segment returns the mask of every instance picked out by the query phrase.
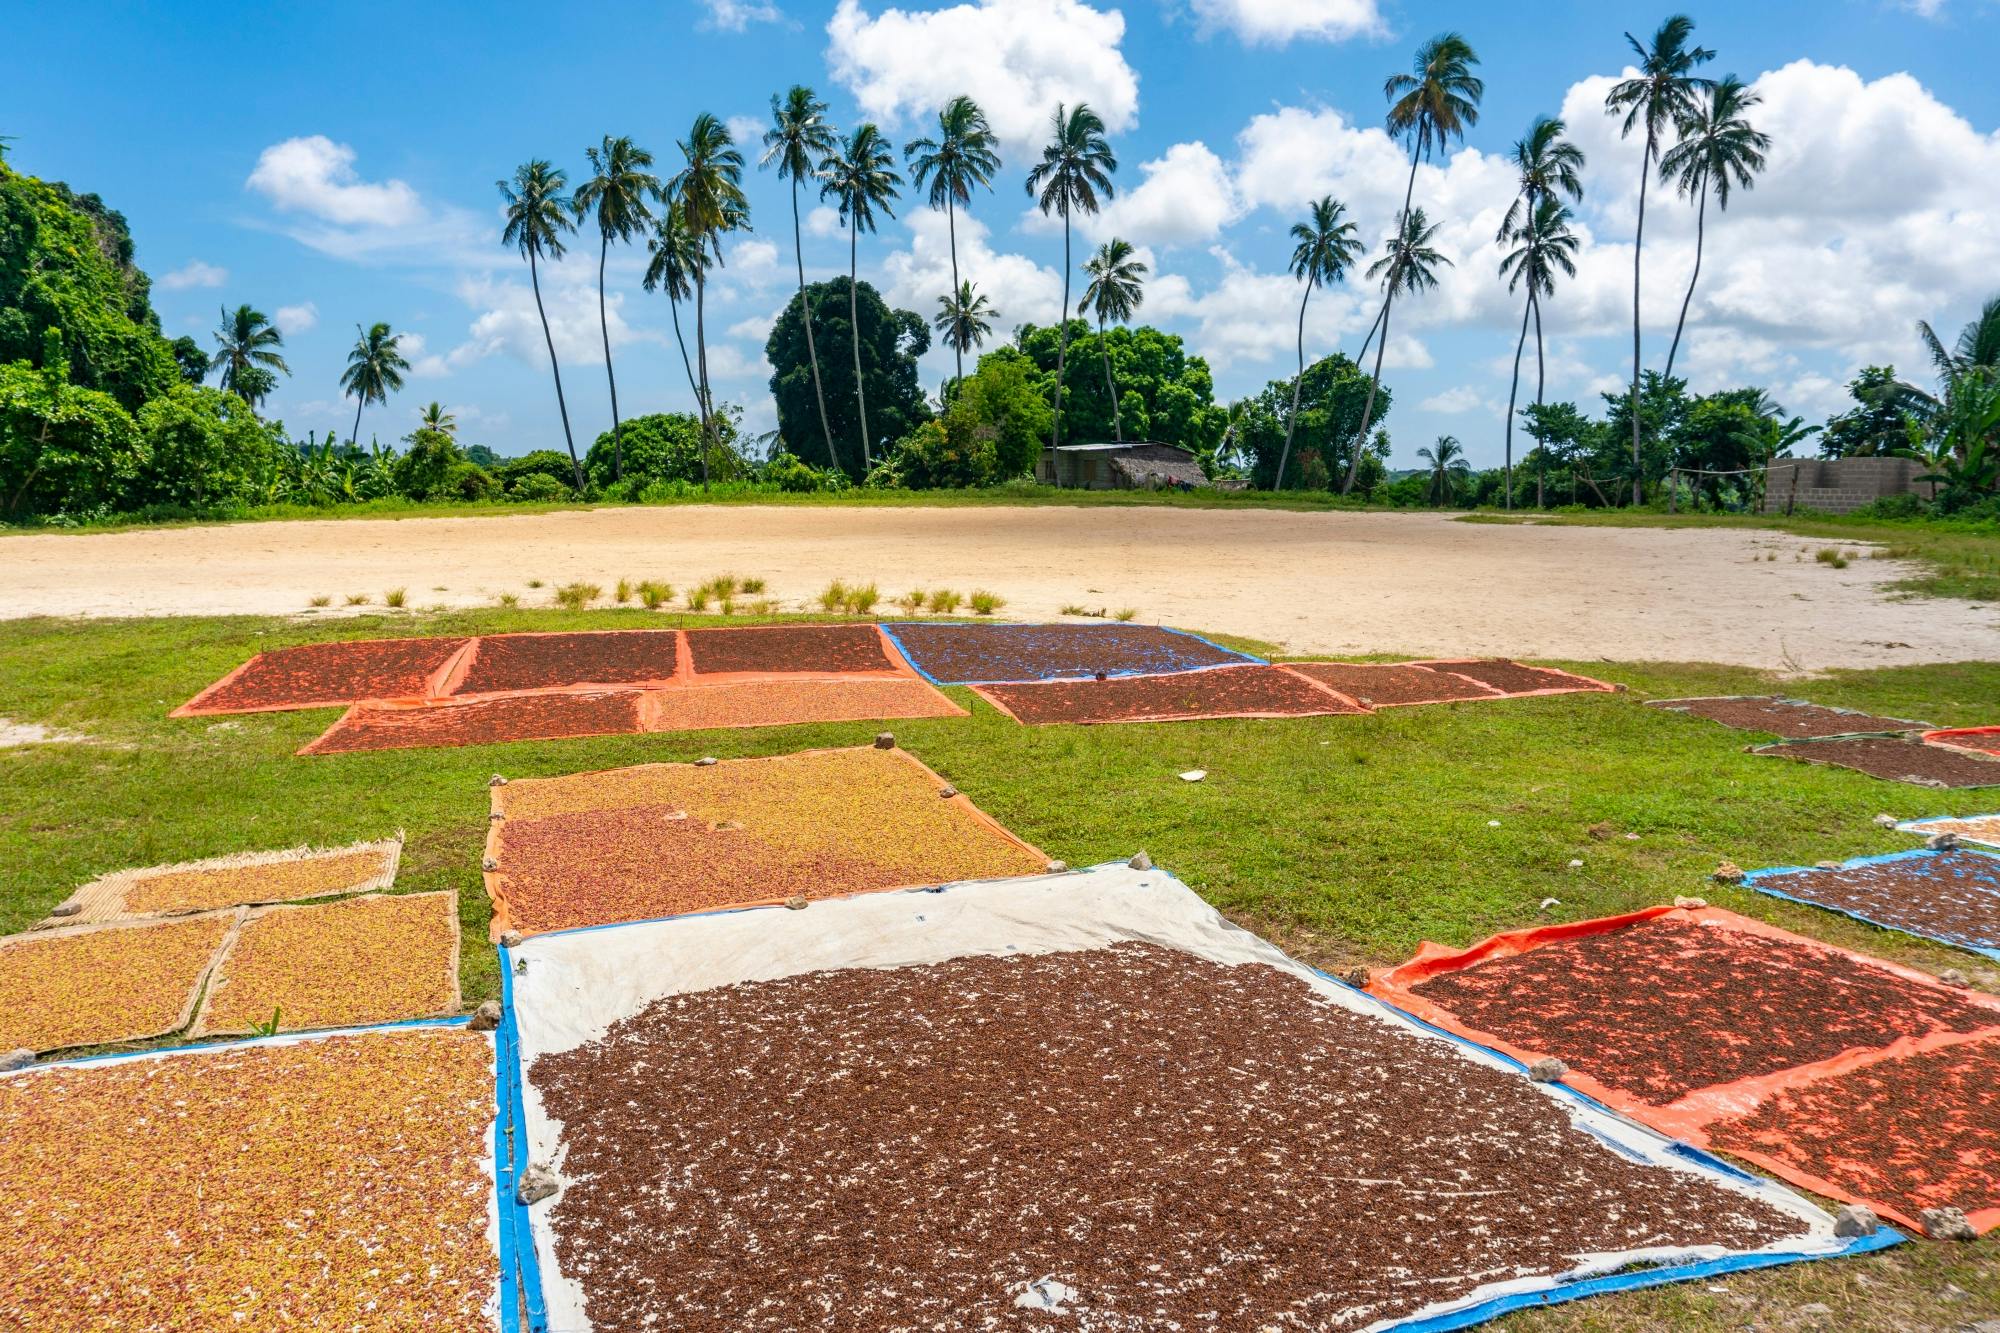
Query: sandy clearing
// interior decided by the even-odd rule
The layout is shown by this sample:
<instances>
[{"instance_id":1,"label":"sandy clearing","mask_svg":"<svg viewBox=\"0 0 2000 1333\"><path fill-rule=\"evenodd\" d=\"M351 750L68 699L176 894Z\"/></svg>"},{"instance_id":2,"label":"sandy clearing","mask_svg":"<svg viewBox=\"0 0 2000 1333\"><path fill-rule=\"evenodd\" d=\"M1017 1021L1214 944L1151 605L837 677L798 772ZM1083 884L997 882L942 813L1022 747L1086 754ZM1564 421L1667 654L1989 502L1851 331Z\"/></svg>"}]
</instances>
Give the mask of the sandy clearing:
<instances>
[{"instance_id":1,"label":"sandy clearing","mask_svg":"<svg viewBox=\"0 0 2000 1333\"><path fill-rule=\"evenodd\" d=\"M877 582L886 599L908 587L987 588L1005 597L1011 618L1053 618L1064 604L1137 609L1140 619L1265 638L1300 653L1504 654L1562 659L1715 661L1795 671L2000 657L2000 612L1974 603L1888 598L1882 586L1909 571L1894 561L1862 559L1840 571L1812 560L1819 543L1765 531L1524 526L1462 523L1431 514L1026 507L902 508L680 506L477 517L263 523L90 534L32 534L0 538L0 618L45 614L94 616L306 612L310 599L407 588L411 606L482 606L511 591L529 605L548 601L547 588L578 578L610 588L618 578L665 578L681 586L726 571L766 577L771 594L788 606L804 604L833 577Z\"/></svg>"}]
</instances>

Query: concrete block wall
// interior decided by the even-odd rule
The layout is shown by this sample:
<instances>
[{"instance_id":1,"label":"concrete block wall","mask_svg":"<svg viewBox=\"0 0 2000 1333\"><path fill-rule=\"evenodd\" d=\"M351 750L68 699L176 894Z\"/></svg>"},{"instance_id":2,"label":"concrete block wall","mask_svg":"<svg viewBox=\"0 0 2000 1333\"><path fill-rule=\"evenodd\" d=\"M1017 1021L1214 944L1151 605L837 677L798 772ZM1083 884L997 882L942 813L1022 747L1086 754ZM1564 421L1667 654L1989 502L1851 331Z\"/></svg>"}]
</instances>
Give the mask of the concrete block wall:
<instances>
[{"instance_id":1,"label":"concrete block wall","mask_svg":"<svg viewBox=\"0 0 2000 1333\"><path fill-rule=\"evenodd\" d=\"M1790 506L1830 513L1847 513L1885 497L1912 493L1928 499L1932 486L1915 480L1925 469L1913 459L1897 457L1865 457L1833 460L1819 459L1779 459L1767 465L1764 512L1783 512Z\"/></svg>"}]
</instances>

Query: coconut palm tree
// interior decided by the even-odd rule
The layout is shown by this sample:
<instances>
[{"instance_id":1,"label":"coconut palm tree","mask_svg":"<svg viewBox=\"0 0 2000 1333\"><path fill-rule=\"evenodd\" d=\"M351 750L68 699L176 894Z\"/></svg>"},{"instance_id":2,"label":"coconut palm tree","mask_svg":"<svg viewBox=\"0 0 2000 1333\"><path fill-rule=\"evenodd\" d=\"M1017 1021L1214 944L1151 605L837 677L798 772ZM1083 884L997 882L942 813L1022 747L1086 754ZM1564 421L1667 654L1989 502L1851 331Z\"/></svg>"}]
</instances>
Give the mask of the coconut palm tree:
<instances>
[{"instance_id":1,"label":"coconut palm tree","mask_svg":"<svg viewBox=\"0 0 2000 1333\"><path fill-rule=\"evenodd\" d=\"M357 341L348 354L347 363L339 381L344 393L357 397L357 412L349 446L358 445L358 428L362 410L369 401L385 404L389 393L400 390L403 385L403 373L411 368L399 350L400 335L394 334L387 322L377 322L364 330L357 324Z\"/></svg>"},{"instance_id":2,"label":"coconut palm tree","mask_svg":"<svg viewBox=\"0 0 2000 1333\"><path fill-rule=\"evenodd\" d=\"M688 230L680 202L663 195L661 211L655 216L655 233L648 241L649 260L641 283L646 291L664 289L669 298L673 325L691 392L695 396L703 437L707 434L708 412L678 318L678 304L693 297L695 272L706 267L707 252L702 242Z\"/></svg>"},{"instance_id":3,"label":"coconut palm tree","mask_svg":"<svg viewBox=\"0 0 2000 1333\"><path fill-rule=\"evenodd\" d=\"M933 209L942 208L947 212L953 293L962 291L955 246L955 208L969 205L974 186L991 188L991 179L1000 167L996 138L983 111L971 97L959 94L939 110L937 136L914 139L904 146L914 190L928 189L928 203ZM963 378L962 350L955 346L957 378Z\"/></svg>"},{"instance_id":4,"label":"coconut palm tree","mask_svg":"<svg viewBox=\"0 0 2000 1333\"><path fill-rule=\"evenodd\" d=\"M1678 126L1680 141L1663 156L1660 169L1664 180L1673 180L1681 197L1697 197L1697 243L1694 266L1680 311L1664 374L1670 378L1694 289L1700 274L1705 234L1705 206L1711 194L1725 212L1733 188L1752 189L1757 173L1763 169L1771 138L1753 128L1743 114L1762 100L1731 74L1723 77L1700 99L1691 115Z\"/></svg>"},{"instance_id":5,"label":"coconut palm tree","mask_svg":"<svg viewBox=\"0 0 2000 1333\"><path fill-rule=\"evenodd\" d=\"M939 312L932 325L947 344L962 356L980 345L991 332L991 318L998 316L985 295L976 293L975 285L968 281L961 284L956 294L938 298Z\"/></svg>"},{"instance_id":6,"label":"coconut palm tree","mask_svg":"<svg viewBox=\"0 0 2000 1333\"><path fill-rule=\"evenodd\" d=\"M1466 131L1477 123L1484 82L1471 72L1480 62L1469 43L1457 32L1445 32L1424 43L1416 52L1412 72L1393 75L1385 81L1384 92L1391 105L1385 121L1391 136L1408 138L1411 150L1411 167L1402 214L1410 211L1417 165L1454 139L1463 140Z\"/></svg>"},{"instance_id":7,"label":"coconut palm tree","mask_svg":"<svg viewBox=\"0 0 2000 1333\"><path fill-rule=\"evenodd\" d=\"M1946 381L1977 373L1989 378L2000 375L2000 294L1986 300L1979 315L1963 327L1954 346L1948 350L1928 321L1918 321L1918 332L1941 380Z\"/></svg>"},{"instance_id":8,"label":"coconut palm tree","mask_svg":"<svg viewBox=\"0 0 2000 1333\"><path fill-rule=\"evenodd\" d=\"M862 440L863 470L873 466L861 363L858 312L858 235L863 231L875 232L877 211L891 218L903 179L894 169L894 155L890 144L873 123L863 122L821 165L822 197L834 199L850 236L850 331Z\"/></svg>"},{"instance_id":9,"label":"coconut palm tree","mask_svg":"<svg viewBox=\"0 0 2000 1333\"><path fill-rule=\"evenodd\" d=\"M1379 324L1380 335L1362 419L1341 493L1350 493L1357 475L1359 460L1370 422L1389 334L1391 309L1398 293L1415 294L1437 287L1436 266L1451 266L1451 260L1432 246L1440 224L1430 224L1422 208L1414 208L1402 217L1399 232L1388 241L1384 256L1368 268L1367 277L1381 280L1384 298Z\"/></svg>"},{"instance_id":10,"label":"coconut palm tree","mask_svg":"<svg viewBox=\"0 0 2000 1333\"><path fill-rule=\"evenodd\" d=\"M1641 368L1640 287L1646 194L1665 132L1686 122L1695 113L1700 95L1712 88L1714 82L1693 72L1714 57L1714 51L1689 45L1695 23L1685 15L1673 15L1658 28L1649 44L1643 44L1628 31L1625 38L1638 59L1639 74L1615 84L1606 96L1606 113L1624 116L1620 135L1627 137L1642 124L1645 132L1635 237L1633 293L1633 369L1630 390L1633 471L1632 502L1637 505L1642 499L1640 386Z\"/></svg>"},{"instance_id":11,"label":"coconut palm tree","mask_svg":"<svg viewBox=\"0 0 2000 1333\"><path fill-rule=\"evenodd\" d=\"M1420 447L1416 452L1418 458L1430 466L1431 474L1430 492L1434 505L1441 506L1458 488L1469 475L1470 467L1463 455L1462 445L1452 436L1444 435L1437 437L1434 447Z\"/></svg>"},{"instance_id":12,"label":"coconut palm tree","mask_svg":"<svg viewBox=\"0 0 2000 1333\"><path fill-rule=\"evenodd\" d=\"M653 164L653 155L627 137L606 135L599 146L586 148L586 155L594 174L576 190L573 202L579 221L594 212L601 240L598 278L601 334L603 342L613 424L613 481L622 476L622 441L605 301L605 272L609 245L614 240L624 243L643 230L652 217L647 198L660 192L660 180L648 170Z\"/></svg>"},{"instance_id":13,"label":"coconut palm tree","mask_svg":"<svg viewBox=\"0 0 2000 1333\"><path fill-rule=\"evenodd\" d=\"M220 369L220 387L237 394L254 408L263 400L271 382L269 372L291 373L284 357L276 350L284 345L282 333L264 314L246 303L232 311L224 308L215 335L218 351L213 364Z\"/></svg>"},{"instance_id":14,"label":"coconut palm tree","mask_svg":"<svg viewBox=\"0 0 2000 1333\"><path fill-rule=\"evenodd\" d=\"M838 467L814 344L813 315L805 280L799 210L799 189L802 181L814 177L818 164L832 153L838 138L827 116L827 106L810 87L795 85L781 98L774 93L771 101L772 127L764 133L760 167L776 166L780 178L790 182L799 296L816 401L829 461Z\"/></svg>"},{"instance_id":15,"label":"coconut palm tree","mask_svg":"<svg viewBox=\"0 0 2000 1333\"><path fill-rule=\"evenodd\" d=\"M1506 508L1512 508L1511 446L1521 360L1531 314L1537 315L1538 367L1542 359L1538 309L1540 297L1553 294L1556 273L1574 277L1577 240L1570 226L1570 210L1553 197L1542 197L1509 239L1517 246L1500 261L1499 274L1507 279L1510 293L1524 284L1527 288L1522 325L1515 355L1506 423L1505 456ZM1543 474L1537 467L1537 507L1543 501ZM1542 402L1542 380L1538 373L1537 406Z\"/></svg>"},{"instance_id":16,"label":"coconut palm tree","mask_svg":"<svg viewBox=\"0 0 2000 1333\"><path fill-rule=\"evenodd\" d=\"M1581 173L1587 162L1582 150L1566 138L1566 123L1560 118L1539 115L1531 124L1526 135L1515 142L1508 156L1517 173L1517 194L1494 237L1497 244L1506 244L1534 214L1540 200L1565 195L1573 202L1581 201L1583 193Z\"/></svg>"},{"instance_id":17,"label":"coconut palm tree","mask_svg":"<svg viewBox=\"0 0 2000 1333\"><path fill-rule=\"evenodd\" d=\"M1090 280L1076 310L1080 316L1095 315L1099 328L1099 343L1106 383L1114 415L1114 438L1122 443L1122 424L1119 408L1119 396L1112 376L1106 332L1107 321L1122 324L1128 322L1143 300L1143 282L1149 266L1137 259L1130 243L1115 237L1105 243L1084 267Z\"/></svg>"},{"instance_id":18,"label":"coconut palm tree","mask_svg":"<svg viewBox=\"0 0 2000 1333\"><path fill-rule=\"evenodd\" d=\"M1052 445L1060 445L1070 297L1072 215L1079 212L1094 215L1099 211L1099 195L1108 200L1116 194L1110 177L1118 165L1105 136L1103 120L1081 101L1070 108L1059 103L1051 118L1051 139L1043 148L1041 161L1027 173L1026 188L1045 215L1053 211L1061 215L1064 233L1064 273L1062 306L1059 318L1059 347Z\"/></svg>"},{"instance_id":19,"label":"coconut palm tree","mask_svg":"<svg viewBox=\"0 0 2000 1333\"><path fill-rule=\"evenodd\" d=\"M741 186L744 161L726 124L710 112L698 113L687 138L676 142L686 163L670 184L673 197L680 203L685 227L716 266L723 265L721 238L725 233L749 228L749 207ZM704 490L708 486L710 453L716 446L714 416L705 344L705 285L708 262L694 268L697 336L696 355L704 436L702 460Z\"/></svg>"},{"instance_id":20,"label":"coconut palm tree","mask_svg":"<svg viewBox=\"0 0 2000 1333\"><path fill-rule=\"evenodd\" d=\"M435 432L455 437L458 425L455 415L444 408L441 403L434 401L425 406L420 413L419 430Z\"/></svg>"},{"instance_id":21,"label":"coconut palm tree","mask_svg":"<svg viewBox=\"0 0 2000 1333\"><path fill-rule=\"evenodd\" d=\"M1298 319L1297 338L1298 364L1284 444L1274 487L1281 490L1294 435L1304 369L1303 334L1307 305L1313 290L1321 284L1330 285L1341 281L1363 249L1353 222L1345 217L1345 205L1328 195L1312 204L1307 220L1294 224L1289 234L1297 242L1290 261L1290 272L1305 283Z\"/></svg>"},{"instance_id":22,"label":"coconut palm tree","mask_svg":"<svg viewBox=\"0 0 2000 1333\"><path fill-rule=\"evenodd\" d=\"M545 159L534 159L518 167L511 181L503 180L496 183L506 204L503 243L517 247L529 263L532 287L550 359L566 441L572 461L575 484L579 494L585 489L585 480L568 419L556 353L539 286L538 261L542 256L559 260L565 249L562 237L573 230L573 203L566 193L567 175Z\"/></svg>"}]
</instances>

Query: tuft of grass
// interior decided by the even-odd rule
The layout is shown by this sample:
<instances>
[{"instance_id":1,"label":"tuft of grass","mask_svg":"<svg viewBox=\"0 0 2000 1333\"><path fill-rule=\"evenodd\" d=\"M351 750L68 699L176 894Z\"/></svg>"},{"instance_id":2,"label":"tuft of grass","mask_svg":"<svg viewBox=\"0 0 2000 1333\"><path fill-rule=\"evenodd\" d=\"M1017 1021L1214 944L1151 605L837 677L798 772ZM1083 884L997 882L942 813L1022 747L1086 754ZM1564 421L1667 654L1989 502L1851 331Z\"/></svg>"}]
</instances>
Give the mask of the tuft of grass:
<instances>
[{"instance_id":1,"label":"tuft of grass","mask_svg":"<svg viewBox=\"0 0 2000 1333\"><path fill-rule=\"evenodd\" d=\"M690 590L686 595L686 603L688 611L700 613L706 610L710 599L710 593L706 584Z\"/></svg>"},{"instance_id":2,"label":"tuft of grass","mask_svg":"<svg viewBox=\"0 0 2000 1333\"><path fill-rule=\"evenodd\" d=\"M406 589L400 587L389 590L384 596L384 604L391 608L401 608L405 606L407 601L407 594Z\"/></svg>"},{"instance_id":3,"label":"tuft of grass","mask_svg":"<svg viewBox=\"0 0 2000 1333\"><path fill-rule=\"evenodd\" d=\"M765 617L775 616L779 609L779 604L776 599L768 598L762 598L751 604L749 609L753 615Z\"/></svg>"},{"instance_id":4,"label":"tuft of grass","mask_svg":"<svg viewBox=\"0 0 2000 1333\"><path fill-rule=\"evenodd\" d=\"M675 595L675 590L671 584L656 580L645 580L638 583L636 591L641 603L647 610L656 610L671 600Z\"/></svg>"},{"instance_id":5,"label":"tuft of grass","mask_svg":"<svg viewBox=\"0 0 2000 1333\"><path fill-rule=\"evenodd\" d=\"M1126 607L1121 609L1115 613L1115 620L1122 622L1129 622L1135 619L1138 614L1137 608Z\"/></svg>"},{"instance_id":6,"label":"tuft of grass","mask_svg":"<svg viewBox=\"0 0 2000 1333\"><path fill-rule=\"evenodd\" d=\"M368 594L349 594L344 598L346 606L356 606L368 604L370 598Z\"/></svg>"},{"instance_id":7,"label":"tuft of grass","mask_svg":"<svg viewBox=\"0 0 2000 1333\"><path fill-rule=\"evenodd\" d=\"M929 594L927 606L932 613L948 614L956 610L962 600L960 594L950 589L936 589Z\"/></svg>"},{"instance_id":8,"label":"tuft of grass","mask_svg":"<svg viewBox=\"0 0 2000 1333\"><path fill-rule=\"evenodd\" d=\"M880 594L876 584L872 582L847 589L843 605L845 610L851 614L864 615L870 613L879 599Z\"/></svg>"},{"instance_id":9,"label":"tuft of grass","mask_svg":"<svg viewBox=\"0 0 2000 1333\"><path fill-rule=\"evenodd\" d=\"M926 601L926 593L920 589L913 589L901 594L894 602L905 616L914 616L922 610Z\"/></svg>"},{"instance_id":10,"label":"tuft of grass","mask_svg":"<svg viewBox=\"0 0 2000 1333\"><path fill-rule=\"evenodd\" d=\"M313 607L325 607L330 605L332 600L330 595L320 595L312 597L309 601L309 605Z\"/></svg>"},{"instance_id":11,"label":"tuft of grass","mask_svg":"<svg viewBox=\"0 0 2000 1333\"><path fill-rule=\"evenodd\" d=\"M513 608L518 606L519 596L511 591L500 595L498 599L499 605L504 608Z\"/></svg>"},{"instance_id":12,"label":"tuft of grass","mask_svg":"<svg viewBox=\"0 0 2000 1333\"><path fill-rule=\"evenodd\" d=\"M562 608L573 611L583 610L602 596L602 589L597 585L578 581L559 586L554 592L555 602Z\"/></svg>"},{"instance_id":13,"label":"tuft of grass","mask_svg":"<svg viewBox=\"0 0 2000 1333\"><path fill-rule=\"evenodd\" d=\"M531 590L538 590L544 586L544 581L537 579L532 579L527 581L527 587Z\"/></svg>"},{"instance_id":14,"label":"tuft of grass","mask_svg":"<svg viewBox=\"0 0 2000 1333\"><path fill-rule=\"evenodd\" d=\"M1838 548L1830 547L1822 547L1815 553L1815 559L1820 563L1839 569L1848 568L1849 560Z\"/></svg>"},{"instance_id":15,"label":"tuft of grass","mask_svg":"<svg viewBox=\"0 0 2000 1333\"><path fill-rule=\"evenodd\" d=\"M719 600L733 597L741 588L741 580L735 574L721 574L713 577L704 585L713 597Z\"/></svg>"},{"instance_id":16,"label":"tuft of grass","mask_svg":"<svg viewBox=\"0 0 2000 1333\"><path fill-rule=\"evenodd\" d=\"M766 589L766 580L760 577L755 578L746 578L741 580L740 591L747 594L763 594Z\"/></svg>"},{"instance_id":17,"label":"tuft of grass","mask_svg":"<svg viewBox=\"0 0 2000 1333\"><path fill-rule=\"evenodd\" d=\"M621 577L617 582L614 589L614 600L621 604L628 602L632 599L634 589L630 580Z\"/></svg>"},{"instance_id":18,"label":"tuft of grass","mask_svg":"<svg viewBox=\"0 0 2000 1333\"><path fill-rule=\"evenodd\" d=\"M842 579L835 579L818 595L819 608L828 613L837 613L845 607L849 594L847 586Z\"/></svg>"},{"instance_id":19,"label":"tuft of grass","mask_svg":"<svg viewBox=\"0 0 2000 1333\"><path fill-rule=\"evenodd\" d=\"M977 615L984 616L991 615L1006 604L1004 599L989 591L983 590L975 590L970 594L969 601L971 608Z\"/></svg>"},{"instance_id":20,"label":"tuft of grass","mask_svg":"<svg viewBox=\"0 0 2000 1333\"><path fill-rule=\"evenodd\" d=\"M736 604L732 596L725 596L718 599L717 608L720 615L727 616L735 615L736 610Z\"/></svg>"}]
</instances>

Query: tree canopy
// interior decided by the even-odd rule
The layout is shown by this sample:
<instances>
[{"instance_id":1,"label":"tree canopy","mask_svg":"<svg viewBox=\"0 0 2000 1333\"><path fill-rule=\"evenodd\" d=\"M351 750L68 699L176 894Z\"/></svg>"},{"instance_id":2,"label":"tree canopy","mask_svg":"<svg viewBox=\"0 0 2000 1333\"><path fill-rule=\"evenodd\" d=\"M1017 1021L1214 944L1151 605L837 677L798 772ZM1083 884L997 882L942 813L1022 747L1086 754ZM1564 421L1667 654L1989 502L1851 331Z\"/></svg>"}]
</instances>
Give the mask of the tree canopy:
<instances>
[{"instance_id":1,"label":"tree canopy","mask_svg":"<svg viewBox=\"0 0 2000 1333\"><path fill-rule=\"evenodd\" d=\"M862 281L853 292L859 327L859 354L874 448L899 440L931 415L920 381L917 360L929 348L931 334L925 320L918 313L888 308L871 284ZM859 452L849 447L830 460L820 428L800 298L795 295L775 323L764 350L773 370L769 383L776 402L779 432L791 453L809 464L842 466L857 480L861 477ZM849 279L839 276L807 287L805 295L813 310L813 338L819 347L849 347ZM835 441L853 441L861 438L852 360L833 356L820 364L828 416Z\"/></svg>"}]
</instances>

